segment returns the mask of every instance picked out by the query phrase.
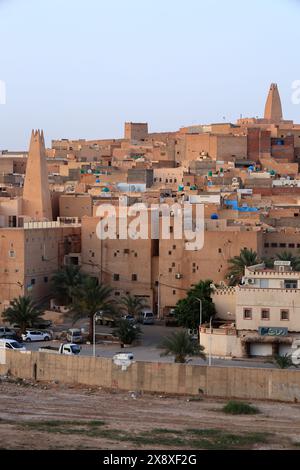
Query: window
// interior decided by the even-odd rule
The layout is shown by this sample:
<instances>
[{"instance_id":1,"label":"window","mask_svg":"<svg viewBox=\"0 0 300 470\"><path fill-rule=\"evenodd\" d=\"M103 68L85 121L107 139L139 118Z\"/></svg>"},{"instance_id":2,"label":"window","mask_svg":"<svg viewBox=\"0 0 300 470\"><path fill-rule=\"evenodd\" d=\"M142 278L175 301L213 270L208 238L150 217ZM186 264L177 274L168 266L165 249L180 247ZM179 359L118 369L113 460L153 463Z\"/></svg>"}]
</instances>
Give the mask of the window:
<instances>
[{"instance_id":1,"label":"window","mask_svg":"<svg viewBox=\"0 0 300 470\"><path fill-rule=\"evenodd\" d=\"M172 273L172 268L169 268L169 273Z\"/></svg>"},{"instance_id":2,"label":"window","mask_svg":"<svg viewBox=\"0 0 300 470\"><path fill-rule=\"evenodd\" d=\"M270 318L270 310L268 309L262 309L261 312L261 319L264 320L269 320Z\"/></svg>"},{"instance_id":3,"label":"window","mask_svg":"<svg viewBox=\"0 0 300 470\"><path fill-rule=\"evenodd\" d=\"M280 245L280 248L285 248L286 247L286 243L280 243L279 247Z\"/></svg>"},{"instance_id":4,"label":"window","mask_svg":"<svg viewBox=\"0 0 300 470\"><path fill-rule=\"evenodd\" d=\"M169 251L168 254L171 255L172 255L172 251Z\"/></svg>"},{"instance_id":5,"label":"window","mask_svg":"<svg viewBox=\"0 0 300 470\"><path fill-rule=\"evenodd\" d=\"M48 277L44 277L44 283L48 283Z\"/></svg>"},{"instance_id":6,"label":"window","mask_svg":"<svg viewBox=\"0 0 300 470\"><path fill-rule=\"evenodd\" d=\"M298 284L297 280L285 280L284 283L284 288L287 289L297 289L297 284Z\"/></svg>"},{"instance_id":7,"label":"window","mask_svg":"<svg viewBox=\"0 0 300 470\"><path fill-rule=\"evenodd\" d=\"M116 290L115 295L116 296L120 296L120 292L117 292Z\"/></svg>"},{"instance_id":8,"label":"window","mask_svg":"<svg viewBox=\"0 0 300 470\"><path fill-rule=\"evenodd\" d=\"M130 252L130 250L128 249L124 249L124 254L129 254Z\"/></svg>"},{"instance_id":9,"label":"window","mask_svg":"<svg viewBox=\"0 0 300 470\"><path fill-rule=\"evenodd\" d=\"M118 274L114 274L113 277L114 282L115 281L119 281L120 279L120 275Z\"/></svg>"},{"instance_id":10,"label":"window","mask_svg":"<svg viewBox=\"0 0 300 470\"><path fill-rule=\"evenodd\" d=\"M220 254L222 253L222 249L220 247L218 250L219 255Z\"/></svg>"},{"instance_id":11,"label":"window","mask_svg":"<svg viewBox=\"0 0 300 470\"><path fill-rule=\"evenodd\" d=\"M174 232L174 228L175 227L171 226L170 226L169 230L170 228L170 233L173 233Z\"/></svg>"},{"instance_id":12,"label":"window","mask_svg":"<svg viewBox=\"0 0 300 470\"><path fill-rule=\"evenodd\" d=\"M173 295L176 295L176 290L173 290Z\"/></svg>"},{"instance_id":13,"label":"window","mask_svg":"<svg viewBox=\"0 0 300 470\"><path fill-rule=\"evenodd\" d=\"M264 246L265 248L269 248L269 243L265 243Z\"/></svg>"},{"instance_id":14,"label":"window","mask_svg":"<svg viewBox=\"0 0 300 470\"><path fill-rule=\"evenodd\" d=\"M35 285L36 281L34 278L32 279L31 280L31 285Z\"/></svg>"},{"instance_id":15,"label":"window","mask_svg":"<svg viewBox=\"0 0 300 470\"><path fill-rule=\"evenodd\" d=\"M175 267L176 265L177 264L173 262L172 265L172 267Z\"/></svg>"},{"instance_id":16,"label":"window","mask_svg":"<svg viewBox=\"0 0 300 470\"><path fill-rule=\"evenodd\" d=\"M244 319L247 320L251 320L252 318L252 309L248 308L245 308L244 311Z\"/></svg>"},{"instance_id":17,"label":"window","mask_svg":"<svg viewBox=\"0 0 300 470\"><path fill-rule=\"evenodd\" d=\"M282 321L288 321L289 319L289 310L281 310L280 315L281 322Z\"/></svg>"},{"instance_id":18,"label":"window","mask_svg":"<svg viewBox=\"0 0 300 470\"><path fill-rule=\"evenodd\" d=\"M173 250L176 250L176 245L173 245Z\"/></svg>"},{"instance_id":19,"label":"window","mask_svg":"<svg viewBox=\"0 0 300 470\"><path fill-rule=\"evenodd\" d=\"M291 243L287 246L289 246L289 248L295 248L295 244L293 243Z\"/></svg>"},{"instance_id":20,"label":"window","mask_svg":"<svg viewBox=\"0 0 300 470\"><path fill-rule=\"evenodd\" d=\"M276 243L271 243L271 247L273 248L277 248L278 246L278 244Z\"/></svg>"},{"instance_id":21,"label":"window","mask_svg":"<svg viewBox=\"0 0 300 470\"><path fill-rule=\"evenodd\" d=\"M137 274L132 274L132 281L137 281Z\"/></svg>"}]
</instances>

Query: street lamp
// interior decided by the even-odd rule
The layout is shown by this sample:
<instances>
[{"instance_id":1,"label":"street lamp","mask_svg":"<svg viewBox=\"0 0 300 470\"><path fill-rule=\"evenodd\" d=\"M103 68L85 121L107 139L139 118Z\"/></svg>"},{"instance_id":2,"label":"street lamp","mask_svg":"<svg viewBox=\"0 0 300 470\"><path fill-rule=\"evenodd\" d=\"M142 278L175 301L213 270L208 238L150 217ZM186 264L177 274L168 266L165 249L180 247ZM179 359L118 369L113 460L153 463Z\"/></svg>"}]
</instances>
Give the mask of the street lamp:
<instances>
[{"instance_id":1,"label":"street lamp","mask_svg":"<svg viewBox=\"0 0 300 470\"><path fill-rule=\"evenodd\" d=\"M95 358L96 354L96 319L97 311L93 316L93 355Z\"/></svg>"}]
</instances>

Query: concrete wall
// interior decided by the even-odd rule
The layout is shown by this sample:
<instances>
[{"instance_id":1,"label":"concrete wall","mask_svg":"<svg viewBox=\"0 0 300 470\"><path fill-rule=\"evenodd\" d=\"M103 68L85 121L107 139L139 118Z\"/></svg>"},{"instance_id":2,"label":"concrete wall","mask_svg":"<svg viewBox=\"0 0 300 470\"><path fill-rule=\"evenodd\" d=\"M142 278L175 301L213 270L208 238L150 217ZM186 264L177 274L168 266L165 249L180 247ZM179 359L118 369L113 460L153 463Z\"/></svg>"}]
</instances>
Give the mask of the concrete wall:
<instances>
[{"instance_id":1,"label":"concrete wall","mask_svg":"<svg viewBox=\"0 0 300 470\"><path fill-rule=\"evenodd\" d=\"M24 353L10 351L6 353L6 364L0 364L0 375L9 372L16 377L46 381L57 380L61 382L70 384L77 383L90 386L100 386L112 389L129 390L137 390L147 392L198 395L202 391L205 395L228 398L274 400L296 402L300 400L300 371L287 370L199 366L159 363L145 363L141 362L133 363L126 371L122 371L120 367L115 365L112 360L103 358L60 356L54 354L38 353Z\"/></svg>"}]
</instances>

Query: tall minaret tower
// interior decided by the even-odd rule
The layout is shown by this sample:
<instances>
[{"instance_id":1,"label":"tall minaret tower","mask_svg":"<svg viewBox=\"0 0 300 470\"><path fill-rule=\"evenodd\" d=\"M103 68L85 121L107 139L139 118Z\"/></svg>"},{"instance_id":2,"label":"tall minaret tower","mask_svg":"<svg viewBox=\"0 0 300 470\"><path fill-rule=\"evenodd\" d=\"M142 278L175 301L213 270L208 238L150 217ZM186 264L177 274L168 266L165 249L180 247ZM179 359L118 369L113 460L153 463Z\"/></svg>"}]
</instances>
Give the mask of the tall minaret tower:
<instances>
[{"instance_id":1,"label":"tall minaret tower","mask_svg":"<svg viewBox=\"0 0 300 470\"><path fill-rule=\"evenodd\" d=\"M43 131L36 131L32 130L30 145L25 178L23 196L23 215L29 217L33 220L38 221L52 220L52 210L48 178L48 172L47 167L45 145Z\"/></svg>"},{"instance_id":2,"label":"tall minaret tower","mask_svg":"<svg viewBox=\"0 0 300 470\"><path fill-rule=\"evenodd\" d=\"M278 123L283 119L281 101L277 85L278 84L272 83L270 89L266 103L265 109L265 113L264 118L269 121L273 123Z\"/></svg>"}]
</instances>

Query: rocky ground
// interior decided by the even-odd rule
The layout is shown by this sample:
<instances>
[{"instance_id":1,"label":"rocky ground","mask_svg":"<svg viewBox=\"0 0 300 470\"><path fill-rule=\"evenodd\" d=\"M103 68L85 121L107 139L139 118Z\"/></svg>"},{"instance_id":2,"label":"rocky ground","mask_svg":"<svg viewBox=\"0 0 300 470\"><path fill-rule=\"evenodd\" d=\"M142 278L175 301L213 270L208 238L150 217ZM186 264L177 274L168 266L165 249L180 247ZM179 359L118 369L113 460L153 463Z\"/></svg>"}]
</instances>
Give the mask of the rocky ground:
<instances>
[{"instance_id":1,"label":"rocky ground","mask_svg":"<svg viewBox=\"0 0 300 470\"><path fill-rule=\"evenodd\" d=\"M300 447L300 405L268 402L254 402L260 413L256 415L226 415L221 409L227 401L210 398L158 396L134 392L109 391L97 388L87 388L79 386L68 386L57 383L41 384L5 377L0 379L0 449L166 449L296 449Z\"/></svg>"}]
</instances>

